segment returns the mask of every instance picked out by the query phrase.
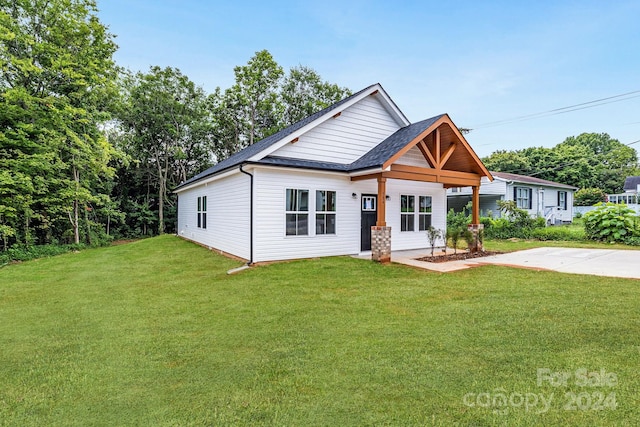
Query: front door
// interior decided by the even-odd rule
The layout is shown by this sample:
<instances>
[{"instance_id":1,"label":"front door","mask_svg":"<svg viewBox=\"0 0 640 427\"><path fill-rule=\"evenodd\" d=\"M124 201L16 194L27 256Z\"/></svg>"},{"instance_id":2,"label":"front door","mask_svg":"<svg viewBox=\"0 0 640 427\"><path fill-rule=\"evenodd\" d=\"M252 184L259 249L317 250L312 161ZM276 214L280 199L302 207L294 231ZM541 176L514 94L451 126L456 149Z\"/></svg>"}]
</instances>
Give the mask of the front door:
<instances>
[{"instance_id":1,"label":"front door","mask_svg":"<svg viewBox=\"0 0 640 427\"><path fill-rule=\"evenodd\" d=\"M371 250L371 227L376 225L377 217L377 196L372 194L363 194L361 197L361 251L366 251Z\"/></svg>"}]
</instances>

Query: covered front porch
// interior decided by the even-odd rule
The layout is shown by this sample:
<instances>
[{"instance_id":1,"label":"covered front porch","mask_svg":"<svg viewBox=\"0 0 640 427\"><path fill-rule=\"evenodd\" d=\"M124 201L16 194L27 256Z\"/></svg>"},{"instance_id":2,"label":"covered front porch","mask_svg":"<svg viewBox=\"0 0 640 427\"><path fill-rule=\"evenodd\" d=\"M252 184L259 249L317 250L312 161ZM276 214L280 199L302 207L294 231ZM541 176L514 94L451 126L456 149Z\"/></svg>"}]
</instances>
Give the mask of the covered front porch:
<instances>
[{"instance_id":1,"label":"covered front porch","mask_svg":"<svg viewBox=\"0 0 640 427\"><path fill-rule=\"evenodd\" d=\"M377 148L384 153L384 159L378 163L377 168L366 168L351 175L351 181L375 181L377 190L376 198L378 203L376 211L375 225L371 225L371 244L372 258L377 261L384 262L390 261L392 247L390 227L387 220L387 185L390 180L396 180L439 184L444 189L451 187L472 187L472 218L471 231L477 234L482 227L479 223L480 211L479 191L481 178L485 176L492 180L493 178L447 114L426 120L403 128L381 143ZM401 207L416 213L416 205ZM446 192L443 192L443 203L446 210ZM475 246L473 250L481 249Z\"/></svg>"}]
</instances>

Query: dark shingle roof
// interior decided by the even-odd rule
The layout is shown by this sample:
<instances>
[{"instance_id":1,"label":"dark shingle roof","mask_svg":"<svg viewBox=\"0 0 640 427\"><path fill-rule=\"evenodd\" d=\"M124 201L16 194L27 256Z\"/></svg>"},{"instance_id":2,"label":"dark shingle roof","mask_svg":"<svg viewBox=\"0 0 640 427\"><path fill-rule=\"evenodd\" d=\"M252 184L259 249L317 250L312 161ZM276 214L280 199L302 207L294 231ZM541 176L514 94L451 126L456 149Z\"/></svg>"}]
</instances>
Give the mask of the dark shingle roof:
<instances>
[{"instance_id":1,"label":"dark shingle roof","mask_svg":"<svg viewBox=\"0 0 640 427\"><path fill-rule=\"evenodd\" d=\"M245 148L197 175L180 184L177 189L207 177L239 165L279 141L333 110L339 107L355 97L372 88L374 84L318 112L313 114L286 128Z\"/></svg>"},{"instance_id":2,"label":"dark shingle roof","mask_svg":"<svg viewBox=\"0 0 640 427\"><path fill-rule=\"evenodd\" d=\"M624 188L623 186L624 191L636 191L638 187L639 184L640 186L640 176L632 176L626 178L624 184Z\"/></svg>"},{"instance_id":3,"label":"dark shingle roof","mask_svg":"<svg viewBox=\"0 0 640 427\"><path fill-rule=\"evenodd\" d=\"M412 141L444 115L442 114L404 127L395 132L371 150L350 165L349 171L354 171L372 168L381 166L400 150Z\"/></svg>"},{"instance_id":4,"label":"dark shingle roof","mask_svg":"<svg viewBox=\"0 0 640 427\"><path fill-rule=\"evenodd\" d=\"M577 187L572 186L551 181L533 177L503 172L490 172L494 176L505 180L531 184L550 186L571 189L576 190Z\"/></svg>"},{"instance_id":5,"label":"dark shingle roof","mask_svg":"<svg viewBox=\"0 0 640 427\"><path fill-rule=\"evenodd\" d=\"M268 156L256 162L257 164L281 166L297 168L312 169L319 170L338 171L345 172L349 171L350 165L330 162L325 162L310 160L298 159L272 156Z\"/></svg>"}]
</instances>

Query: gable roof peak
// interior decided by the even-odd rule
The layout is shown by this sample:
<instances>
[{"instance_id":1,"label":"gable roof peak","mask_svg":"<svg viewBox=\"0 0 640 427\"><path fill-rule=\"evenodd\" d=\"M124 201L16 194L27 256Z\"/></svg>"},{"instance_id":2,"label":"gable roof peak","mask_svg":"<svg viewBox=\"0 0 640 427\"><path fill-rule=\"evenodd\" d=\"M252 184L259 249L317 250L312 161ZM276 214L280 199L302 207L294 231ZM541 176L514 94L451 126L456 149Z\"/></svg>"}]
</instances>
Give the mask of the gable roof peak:
<instances>
[{"instance_id":1,"label":"gable roof peak","mask_svg":"<svg viewBox=\"0 0 640 427\"><path fill-rule=\"evenodd\" d=\"M326 120L342 110L368 96L373 95L384 101L383 105L402 127L411 123L388 95L380 83L375 83L297 122L235 153L213 166L178 185L176 190L249 161L257 161L268 156L283 144L288 142L290 138L296 138L296 134L303 133L310 126L315 126L320 122Z\"/></svg>"}]
</instances>

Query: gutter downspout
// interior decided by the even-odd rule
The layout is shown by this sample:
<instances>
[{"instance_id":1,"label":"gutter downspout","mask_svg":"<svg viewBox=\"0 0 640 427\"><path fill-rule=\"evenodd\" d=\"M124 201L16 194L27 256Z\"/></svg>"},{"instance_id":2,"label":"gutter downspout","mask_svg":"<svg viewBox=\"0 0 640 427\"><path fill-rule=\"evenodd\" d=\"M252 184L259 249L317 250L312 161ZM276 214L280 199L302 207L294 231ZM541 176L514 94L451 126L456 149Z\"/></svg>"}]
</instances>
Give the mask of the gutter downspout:
<instances>
[{"instance_id":1,"label":"gutter downspout","mask_svg":"<svg viewBox=\"0 0 640 427\"><path fill-rule=\"evenodd\" d=\"M253 259L254 247L253 243L254 215L254 175L244 170L243 169L244 164L240 164L239 170L250 177L250 258L247 264L249 266L253 264Z\"/></svg>"}]
</instances>

